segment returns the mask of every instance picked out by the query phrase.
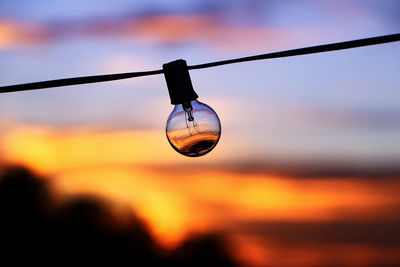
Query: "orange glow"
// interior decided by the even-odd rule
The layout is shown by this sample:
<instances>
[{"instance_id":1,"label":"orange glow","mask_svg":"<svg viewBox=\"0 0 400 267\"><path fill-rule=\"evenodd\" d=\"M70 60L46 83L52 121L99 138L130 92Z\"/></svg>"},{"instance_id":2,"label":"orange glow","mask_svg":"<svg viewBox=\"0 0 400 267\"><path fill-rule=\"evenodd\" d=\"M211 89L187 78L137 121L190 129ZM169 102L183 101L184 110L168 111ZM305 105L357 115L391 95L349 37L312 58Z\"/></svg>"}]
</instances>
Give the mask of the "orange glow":
<instances>
[{"instance_id":1,"label":"orange glow","mask_svg":"<svg viewBox=\"0 0 400 267\"><path fill-rule=\"evenodd\" d=\"M50 182L58 192L65 194L96 194L121 203L128 203L136 213L148 223L153 234L165 248L174 248L191 233L223 230L241 233L237 222L267 221L308 222L360 222L384 218L388 220L396 219L397 213L393 213L393 207L400 206L400 196L389 192L400 191L400 184L393 180L380 185L372 180L350 178L298 179L262 173L233 172L225 169L205 168L191 168L179 165L182 156L173 157L174 153L165 139L164 133L158 133L154 131L119 131L103 132L76 130L62 133L43 127L18 126L2 135L2 155L5 162L23 164L53 178ZM291 255L297 255L293 260L278 258L289 251L285 249L278 250L273 244L240 238L240 244L232 246L239 251L236 255L239 259L255 266L261 266L264 261L279 263L283 266L307 266L319 264L331 256L329 252L330 248L319 248L295 247L290 250ZM358 246L352 253L353 266L363 266L363 263L378 259L379 255L375 252L366 257L360 255L371 248ZM347 256L347 250L336 247L334 251L340 251L343 262Z\"/></svg>"},{"instance_id":2,"label":"orange glow","mask_svg":"<svg viewBox=\"0 0 400 267\"><path fill-rule=\"evenodd\" d=\"M170 157L165 156L169 151L169 146L165 141L165 136L161 133L146 131L102 133L80 131L68 134L69 133L60 134L45 128L35 128L23 127L14 131L10 132L4 140L3 150L7 156L7 160L12 163L18 162L31 167L35 170L42 173L50 173L68 169L96 166L118 164L127 164L150 163L155 162L166 163L171 162Z\"/></svg>"},{"instance_id":3,"label":"orange glow","mask_svg":"<svg viewBox=\"0 0 400 267\"><path fill-rule=\"evenodd\" d=\"M314 34L318 29L300 29L288 28L244 26L232 25L221 20L217 16L207 14L179 15L162 15L137 18L124 21L103 21L89 25L84 25L78 29L73 26L64 28L54 28L54 25L44 23L40 24L19 22L0 18L0 49L7 49L22 46L36 45L47 41L51 41L64 36L79 36L83 35L94 37L111 35L126 38L132 38L137 42L167 44L165 45L180 43L200 43L211 46L222 51L239 50L243 50L262 48L265 50L266 46L276 47L277 43L282 44L289 41L295 41L298 35Z\"/></svg>"},{"instance_id":4,"label":"orange glow","mask_svg":"<svg viewBox=\"0 0 400 267\"><path fill-rule=\"evenodd\" d=\"M131 21L131 29L138 34L142 34L151 35L166 43L184 41L193 40L200 37L197 36L204 34L213 34L214 31L212 27L213 23L213 18L206 15L189 16L181 15L179 16L160 16L148 17L137 20Z\"/></svg>"},{"instance_id":5,"label":"orange glow","mask_svg":"<svg viewBox=\"0 0 400 267\"><path fill-rule=\"evenodd\" d=\"M46 35L44 29L38 25L18 23L17 22L1 19L0 20L0 49L6 49L14 47L17 45L24 45L35 44L40 42L44 40Z\"/></svg>"},{"instance_id":6,"label":"orange glow","mask_svg":"<svg viewBox=\"0 0 400 267\"><path fill-rule=\"evenodd\" d=\"M397 259L400 252L399 248L380 248L357 245L323 245L317 244L313 246L308 245L283 247L275 246L272 243L264 242L246 237L238 236L233 239L233 244L237 244L235 258L245 266L261 267L266 265L266 263L274 263L267 265L286 267L297 266L301 267L318 266L327 266L331 265L338 266L348 266L359 267L368 266L372 263L383 262L387 262L392 263L388 266L396 266L397 260L390 259Z\"/></svg>"},{"instance_id":7,"label":"orange glow","mask_svg":"<svg viewBox=\"0 0 400 267\"><path fill-rule=\"evenodd\" d=\"M77 171L68 171L59 175L52 182L55 187L66 193L74 194L78 193L89 194L99 194L105 197L125 203L131 203L132 207L137 214L146 220L151 227L152 232L158 239L162 245L168 248L173 248L183 240L190 230L202 230L206 224L201 215L197 216L190 215L191 206L176 192L170 192L165 186L166 182L160 180L151 172L138 168L100 168L81 169Z\"/></svg>"},{"instance_id":8,"label":"orange glow","mask_svg":"<svg viewBox=\"0 0 400 267\"><path fill-rule=\"evenodd\" d=\"M251 47L262 45L265 49L265 44L271 45L277 40L283 41L286 36L292 36L296 35L296 30L289 34L283 34L283 31L287 31L288 29L267 28L263 27L258 28L253 26L251 27L237 26L226 24L217 17L210 14L197 14L195 15L169 15L151 16L132 20L125 23L126 33L123 29L122 34L130 34L134 37L139 36L143 40L147 39L161 43L166 44L186 42L206 42L219 49L224 49L224 51L231 49L237 50L246 48L247 50Z\"/></svg>"}]
</instances>

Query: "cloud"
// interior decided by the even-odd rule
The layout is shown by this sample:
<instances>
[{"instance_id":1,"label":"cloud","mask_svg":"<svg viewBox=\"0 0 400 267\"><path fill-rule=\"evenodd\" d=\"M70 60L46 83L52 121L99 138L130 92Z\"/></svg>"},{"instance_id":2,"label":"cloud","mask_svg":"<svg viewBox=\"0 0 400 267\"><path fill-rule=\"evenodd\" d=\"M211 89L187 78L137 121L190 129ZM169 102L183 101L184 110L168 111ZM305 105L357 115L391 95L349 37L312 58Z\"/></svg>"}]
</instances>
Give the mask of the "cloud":
<instances>
[{"instance_id":1,"label":"cloud","mask_svg":"<svg viewBox=\"0 0 400 267\"><path fill-rule=\"evenodd\" d=\"M9 20L0 18L0 50L12 49L18 47L22 47L35 45L42 44L47 41L49 37L46 28L42 25L30 23L26 23Z\"/></svg>"},{"instance_id":2,"label":"cloud","mask_svg":"<svg viewBox=\"0 0 400 267\"><path fill-rule=\"evenodd\" d=\"M338 244L354 244L370 246L385 247L400 247L400 221L385 222L380 220L373 222L353 222L349 221L343 222L287 222L283 221L279 222L272 222L268 221L262 222L252 222L242 224L242 229L244 233L262 236L273 242L281 244L282 246L295 245L304 245L311 244L315 245Z\"/></svg>"},{"instance_id":3,"label":"cloud","mask_svg":"<svg viewBox=\"0 0 400 267\"><path fill-rule=\"evenodd\" d=\"M0 24L0 49L9 49L17 47L43 44L43 42L52 42L62 38L80 38L84 37L129 40L133 43L140 44L146 44L166 46L188 44L197 44L204 45L221 50L239 50L253 48L270 47L288 40L294 40L299 33L294 30L263 26L234 25L224 21L211 13L180 15L179 14L169 15L162 14L122 18L113 18L104 20L96 19L81 21L70 21L51 23L34 24L26 22L22 23L2 20Z\"/></svg>"},{"instance_id":4,"label":"cloud","mask_svg":"<svg viewBox=\"0 0 400 267\"><path fill-rule=\"evenodd\" d=\"M126 38L135 43L166 45L177 45L190 43L203 44L222 50L236 50L277 47L277 45L298 43L306 37L314 36L330 38L340 32L337 25L351 19L355 21L347 31L361 32L357 27L364 27L368 21L374 20L386 22L398 17L391 11L396 4L393 0L387 6L381 5L376 9L374 2L365 3L342 1L334 4L316 3L305 1L291 5L282 4L281 1L262 1L256 0L235 3L204 1L193 4L183 4L172 7L168 4L157 6L152 4L129 8L124 12L113 8L119 4L113 4L106 14L115 14L111 16L103 15L104 6L100 5L102 11L97 16L93 16L93 8L81 7L78 12L73 4L67 6L68 10L62 10L64 15L56 22L51 22L55 12L61 12L57 4L55 9L50 11L51 16L47 17L45 10L42 16L42 24L33 24L29 22L19 22L2 19L0 23L0 48L8 49L18 44L38 44L38 40L53 41L63 37L74 38L88 37L117 38ZM17 12L29 17L29 12L23 10ZM331 31L329 37L325 34L327 30ZM371 26L381 27L377 22ZM78 13L85 16L73 16ZM43 39L43 35L50 35Z\"/></svg>"},{"instance_id":5,"label":"cloud","mask_svg":"<svg viewBox=\"0 0 400 267\"><path fill-rule=\"evenodd\" d=\"M122 36L136 38L164 45L169 45L187 43L197 43L216 46L217 47L229 49L237 49L262 44L267 46L278 38L285 37L279 29L262 26L248 26L232 25L222 21L218 17L213 14L198 14L196 15L164 15L152 16L134 19L124 22L125 26L121 32Z\"/></svg>"},{"instance_id":6,"label":"cloud","mask_svg":"<svg viewBox=\"0 0 400 267\"><path fill-rule=\"evenodd\" d=\"M221 165L218 158L213 155L190 164L190 160L177 155L169 146L163 132L137 130L108 132L73 130L56 131L46 128L22 126L2 134L2 158L4 162L21 163L43 174L52 176L48 183L60 194L80 194L99 195L120 203L129 204L138 215L145 220L157 241L167 247L177 246L193 232L222 231L259 239L264 243L259 250L255 244L250 252L262 254L256 251L271 251L269 258L258 257L259 262L269 262L273 266L283 266L284 254L294 259L288 266L322 266L331 261L334 254L340 255L339 265L359 256L359 252L371 251L373 256L361 256L357 259L367 262L357 266L365 266L373 262L384 263L393 258L392 250L399 250L398 229L400 202L400 180L376 175L380 179L365 179L366 176L342 178L336 175L335 168L326 170L323 177L309 169L298 169L303 179L296 179L296 171L290 176L283 174L290 164L275 166L280 174L267 166L258 165L239 166L239 164ZM244 241L237 255L249 253L248 244ZM346 246L353 248L346 254ZM378 255L388 255L384 259ZM306 177L307 171L312 177ZM247 260L255 258L250 255Z\"/></svg>"},{"instance_id":7,"label":"cloud","mask_svg":"<svg viewBox=\"0 0 400 267\"><path fill-rule=\"evenodd\" d=\"M398 254L400 250L400 221L385 221L385 218L378 218L374 221L362 222L347 221L341 222L312 222L308 221L298 222L279 221L275 222L267 221L257 221L242 223L239 229L235 244L237 245L236 251L247 265L259 262L261 267L267 264L273 266L328 266L332 265L339 266L397 266L399 262ZM254 257L246 257L243 253L254 251ZM398 212L398 208L392 212ZM248 251L248 247L253 249Z\"/></svg>"}]
</instances>

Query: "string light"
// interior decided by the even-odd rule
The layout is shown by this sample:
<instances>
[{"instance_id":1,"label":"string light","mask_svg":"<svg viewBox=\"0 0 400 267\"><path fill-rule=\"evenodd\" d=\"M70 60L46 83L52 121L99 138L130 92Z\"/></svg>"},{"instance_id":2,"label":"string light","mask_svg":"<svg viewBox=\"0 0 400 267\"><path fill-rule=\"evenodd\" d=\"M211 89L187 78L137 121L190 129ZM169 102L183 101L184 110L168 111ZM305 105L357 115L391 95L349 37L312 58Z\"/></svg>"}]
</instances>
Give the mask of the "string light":
<instances>
[{"instance_id":1,"label":"string light","mask_svg":"<svg viewBox=\"0 0 400 267\"><path fill-rule=\"evenodd\" d=\"M221 131L221 126L218 116L212 108L205 104L197 101L198 96L193 88L187 66L186 61L182 60L178 60L163 65L164 73L172 105L176 105L169 116L166 126L166 132L167 138L172 147L178 152L186 156L195 157L201 156L211 151L216 145L220 137Z\"/></svg>"},{"instance_id":2,"label":"string light","mask_svg":"<svg viewBox=\"0 0 400 267\"><path fill-rule=\"evenodd\" d=\"M221 132L221 127L219 118L213 109L207 105L198 101L198 96L194 90L190 79L189 70L193 70L243 62L277 58L319 53L387 43L392 42L400 41L400 34L387 35L336 43L315 46L282 51L246 57L213 62L190 66L187 66L186 61L182 60L174 61L163 65L163 69L150 71L102 75L70 78L14 85L4 86L0 87L0 93L4 93L64 86L82 84L93 83L147 76L153 75L164 74L167 84L171 100L171 104L176 105L167 120L166 129L166 134L169 142L176 151L186 156L194 157L201 156L209 152L215 147L219 140Z\"/></svg>"}]
</instances>

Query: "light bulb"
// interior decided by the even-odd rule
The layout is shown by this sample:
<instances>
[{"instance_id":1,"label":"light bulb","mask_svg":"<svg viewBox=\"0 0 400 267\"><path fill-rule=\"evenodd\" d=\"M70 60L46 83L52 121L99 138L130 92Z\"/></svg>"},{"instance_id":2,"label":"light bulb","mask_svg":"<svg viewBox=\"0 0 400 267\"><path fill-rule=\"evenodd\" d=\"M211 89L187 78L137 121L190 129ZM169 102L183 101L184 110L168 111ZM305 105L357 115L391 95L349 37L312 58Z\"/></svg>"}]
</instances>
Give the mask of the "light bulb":
<instances>
[{"instance_id":1,"label":"light bulb","mask_svg":"<svg viewBox=\"0 0 400 267\"><path fill-rule=\"evenodd\" d=\"M168 118L166 126L166 134L169 142L176 151L186 156L193 157L201 156L211 151L215 147L219 140L221 132L221 126L218 116L212 108L207 105L196 100L176 105Z\"/></svg>"},{"instance_id":2,"label":"light bulb","mask_svg":"<svg viewBox=\"0 0 400 267\"><path fill-rule=\"evenodd\" d=\"M219 140L221 132L221 127L219 118L213 109L207 105L196 100L198 96L193 88L187 66L186 61L182 60L177 60L163 65L163 69L172 105L176 105L169 116L166 125L166 132L167 138L172 147L178 152L186 156L192 157L196 157L204 155L209 152L215 147Z\"/></svg>"}]
</instances>

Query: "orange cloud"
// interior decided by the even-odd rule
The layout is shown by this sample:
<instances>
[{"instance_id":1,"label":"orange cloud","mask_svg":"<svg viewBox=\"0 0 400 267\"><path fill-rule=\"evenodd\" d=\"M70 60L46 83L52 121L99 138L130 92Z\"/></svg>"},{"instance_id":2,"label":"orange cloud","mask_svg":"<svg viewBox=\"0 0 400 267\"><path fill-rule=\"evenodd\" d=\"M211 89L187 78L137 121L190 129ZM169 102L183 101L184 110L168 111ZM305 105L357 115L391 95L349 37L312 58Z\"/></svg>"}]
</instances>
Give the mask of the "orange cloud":
<instances>
[{"instance_id":1,"label":"orange cloud","mask_svg":"<svg viewBox=\"0 0 400 267\"><path fill-rule=\"evenodd\" d=\"M7 157L7 161L11 163L21 163L31 167L41 173L49 173L72 169L94 166L121 164L136 164L154 162L162 162L167 163L172 161L167 155L169 148L163 132L147 131L95 132L78 130L74 132L66 133L61 133L47 128L29 127L24 126L9 132L3 139L3 152Z\"/></svg>"},{"instance_id":2,"label":"orange cloud","mask_svg":"<svg viewBox=\"0 0 400 267\"><path fill-rule=\"evenodd\" d=\"M0 19L0 50L5 49L13 48L19 46L29 46L33 44L41 43L46 40L48 35L46 31L42 25L40 25L29 23L25 23L8 20Z\"/></svg>"},{"instance_id":3,"label":"orange cloud","mask_svg":"<svg viewBox=\"0 0 400 267\"><path fill-rule=\"evenodd\" d=\"M167 44L190 43L199 43L209 45L221 49L234 50L238 49L271 46L275 44L278 39L282 42L288 37L292 38L295 31L290 33L282 29L262 26L248 26L232 25L223 22L214 15L206 14L199 14L195 15L165 15L144 17L130 20L124 23L125 26L121 28L124 35L137 39L155 43Z\"/></svg>"},{"instance_id":4,"label":"orange cloud","mask_svg":"<svg viewBox=\"0 0 400 267\"><path fill-rule=\"evenodd\" d=\"M59 194L97 194L116 202L129 204L137 214L146 220L153 234L161 244L168 248L173 248L192 233L222 230L244 236L249 229L242 224L252 225L257 222L268 222L271 228L285 222L297 227L302 224L329 225L333 223L387 221L399 221L398 211L400 206L400 183L394 179L379 180L365 179L328 177L323 179L309 178L296 179L262 172L249 173L230 171L223 168L206 168L212 161L203 161L203 165L182 165L187 159L171 156L174 152L167 143L163 132L147 131L113 131L109 132L70 130L63 133L43 127L15 126L2 134L1 145L3 162L21 163L45 175L52 175L50 182ZM281 248L274 243L268 243L268 235L267 240L257 241L242 238L232 247L240 251L236 254L243 261L261 265L266 262L275 263L280 266L314 266L328 261L332 255L329 249L334 249L342 257L340 262L345 262L349 254L338 244L321 247L303 247ZM359 256L361 252L372 250L369 246L356 247L351 257L355 266L380 260L378 253L375 249L367 258ZM283 254L298 255L291 261L286 261L278 256ZM394 252L383 250L381 252L391 256ZM292 240L290 235L284 235L286 239Z\"/></svg>"},{"instance_id":5,"label":"orange cloud","mask_svg":"<svg viewBox=\"0 0 400 267\"><path fill-rule=\"evenodd\" d=\"M94 20L78 26L74 23L64 23L62 27L50 23L44 24L38 24L13 21L0 18L0 49L8 49L16 47L39 44L46 41L51 41L61 37L74 38L84 36L92 37L127 38L132 40L137 43L169 45L173 44L192 43L203 44L223 51L260 48L275 47L277 42L282 43L291 40L295 40L299 33L299 29L285 29L273 27L233 25L222 21L213 14L195 14L191 15L162 15L132 18L126 19L113 19L104 21L98 20ZM304 35L304 29L302 29L302 35Z\"/></svg>"}]
</instances>

